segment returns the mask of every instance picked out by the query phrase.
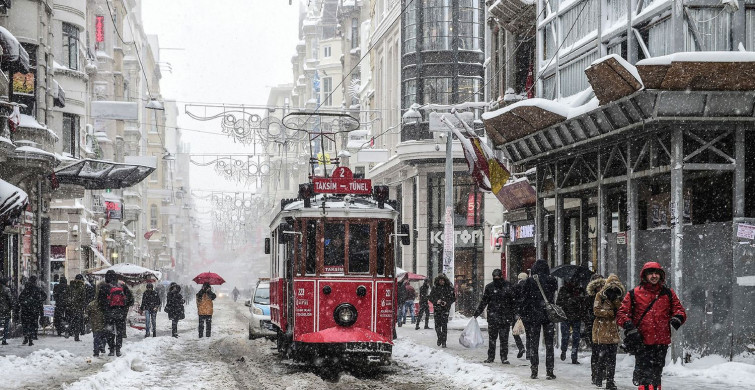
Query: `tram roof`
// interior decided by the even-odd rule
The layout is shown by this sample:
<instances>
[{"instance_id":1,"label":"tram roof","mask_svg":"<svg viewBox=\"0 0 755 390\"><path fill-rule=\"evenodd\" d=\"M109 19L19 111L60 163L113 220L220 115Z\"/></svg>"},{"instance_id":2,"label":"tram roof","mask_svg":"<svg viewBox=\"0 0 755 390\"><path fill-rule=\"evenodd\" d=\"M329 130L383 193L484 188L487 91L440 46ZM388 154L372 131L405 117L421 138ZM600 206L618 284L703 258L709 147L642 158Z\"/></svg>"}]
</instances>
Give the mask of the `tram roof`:
<instances>
[{"instance_id":1,"label":"tram roof","mask_svg":"<svg viewBox=\"0 0 755 390\"><path fill-rule=\"evenodd\" d=\"M360 196L336 196L321 194L314 197L311 202L311 207L305 207L304 202L301 198L285 205L272 222L271 226L277 225L280 218L285 216L302 217L323 217L339 218L350 217L373 218L394 218L398 213L390 204L385 203L383 208L378 208L378 203L374 199Z\"/></svg>"}]
</instances>

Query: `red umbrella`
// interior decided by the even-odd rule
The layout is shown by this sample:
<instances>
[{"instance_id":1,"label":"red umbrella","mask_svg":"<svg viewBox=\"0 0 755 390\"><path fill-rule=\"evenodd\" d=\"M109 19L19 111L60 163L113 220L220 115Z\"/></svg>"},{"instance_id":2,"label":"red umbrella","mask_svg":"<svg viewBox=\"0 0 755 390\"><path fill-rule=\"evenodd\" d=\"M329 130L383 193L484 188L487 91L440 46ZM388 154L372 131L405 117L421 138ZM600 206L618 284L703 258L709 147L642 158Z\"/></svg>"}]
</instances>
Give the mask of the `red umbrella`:
<instances>
[{"instance_id":1,"label":"red umbrella","mask_svg":"<svg viewBox=\"0 0 755 390\"><path fill-rule=\"evenodd\" d=\"M197 284L201 284L208 283L212 285L220 285L226 282L222 277L215 273L211 272L205 272L200 274L193 278L193 279Z\"/></svg>"}]
</instances>

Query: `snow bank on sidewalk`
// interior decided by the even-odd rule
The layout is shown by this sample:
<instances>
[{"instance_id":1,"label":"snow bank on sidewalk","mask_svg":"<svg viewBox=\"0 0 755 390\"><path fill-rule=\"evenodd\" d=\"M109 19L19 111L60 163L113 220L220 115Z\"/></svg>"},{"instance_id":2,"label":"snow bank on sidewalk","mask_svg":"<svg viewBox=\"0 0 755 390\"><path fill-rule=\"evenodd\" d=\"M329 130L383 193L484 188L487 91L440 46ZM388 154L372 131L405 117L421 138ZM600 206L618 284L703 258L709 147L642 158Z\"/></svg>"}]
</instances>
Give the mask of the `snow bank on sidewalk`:
<instances>
[{"instance_id":1,"label":"snow bank on sidewalk","mask_svg":"<svg viewBox=\"0 0 755 390\"><path fill-rule=\"evenodd\" d=\"M407 338L397 339L393 349L393 360L399 363L418 368L426 375L442 378L439 383L446 382L453 388L496 389L524 390L533 389L543 389L543 387L529 383L522 383L520 376L503 373L499 370L494 370L487 366L469 362L464 359L437 349L418 344Z\"/></svg>"},{"instance_id":2,"label":"snow bank on sidewalk","mask_svg":"<svg viewBox=\"0 0 755 390\"><path fill-rule=\"evenodd\" d=\"M3 382L3 386L9 386L9 388L17 388L27 384L30 380L29 375L30 372L43 373L47 373L69 369L74 369L77 365L75 361L76 356L67 351L55 351L47 348L35 351L25 357L21 357L12 355L0 358L0 372L2 372Z\"/></svg>"}]
</instances>

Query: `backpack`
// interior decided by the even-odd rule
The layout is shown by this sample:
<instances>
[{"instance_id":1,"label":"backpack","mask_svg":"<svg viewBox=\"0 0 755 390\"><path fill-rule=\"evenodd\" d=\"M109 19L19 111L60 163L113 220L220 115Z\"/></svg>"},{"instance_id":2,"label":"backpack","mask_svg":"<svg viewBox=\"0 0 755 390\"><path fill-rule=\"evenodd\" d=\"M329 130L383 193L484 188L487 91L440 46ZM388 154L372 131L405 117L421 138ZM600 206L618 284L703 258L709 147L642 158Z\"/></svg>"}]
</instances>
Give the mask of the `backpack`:
<instances>
[{"instance_id":1,"label":"backpack","mask_svg":"<svg viewBox=\"0 0 755 390\"><path fill-rule=\"evenodd\" d=\"M124 291L122 287L118 285L111 287L107 296L107 299L109 307L124 307L126 303L126 297Z\"/></svg>"}]
</instances>

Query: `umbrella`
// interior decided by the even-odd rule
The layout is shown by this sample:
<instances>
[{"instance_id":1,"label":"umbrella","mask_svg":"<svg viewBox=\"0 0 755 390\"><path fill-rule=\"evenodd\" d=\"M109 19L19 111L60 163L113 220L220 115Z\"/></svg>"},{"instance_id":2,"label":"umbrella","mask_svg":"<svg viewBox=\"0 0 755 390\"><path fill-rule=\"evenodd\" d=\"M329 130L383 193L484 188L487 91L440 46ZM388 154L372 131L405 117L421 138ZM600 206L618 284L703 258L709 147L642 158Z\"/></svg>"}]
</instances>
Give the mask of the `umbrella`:
<instances>
[{"instance_id":1,"label":"umbrella","mask_svg":"<svg viewBox=\"0 0 755 390\"><path fill-rule=\"evenodd\" d=\"M413 281L426 279L426 276L409 272L397 267L396 270L396 279L398 280L402 279L406 276L408 276L408 280Z\"/></svg>"},{"instance_id":2,"label":"umbrella","mask_svg":"<svg viewBox=\"0 0 755 390\"><path fill-rule=\"evenodd\" d=\"M222 277L215 273L211 272L204 272L194 277L193 279L197 284L201 284L208 283L212 285L220 285L226 282Z\"/></svg>"},{"instance_id":3,"label":"umbrella","mask_svg":"<svg viewBox=\"0 0 755 390\"><path fill-rule=\"evenodd\" d=\"M564 279L566 281L572 280L582 285L586 285L589 283L592 273L588 268L583 266L572 264L565 264L552 268L550 274L553 276Z\"/></svg>"}]
</instances>

